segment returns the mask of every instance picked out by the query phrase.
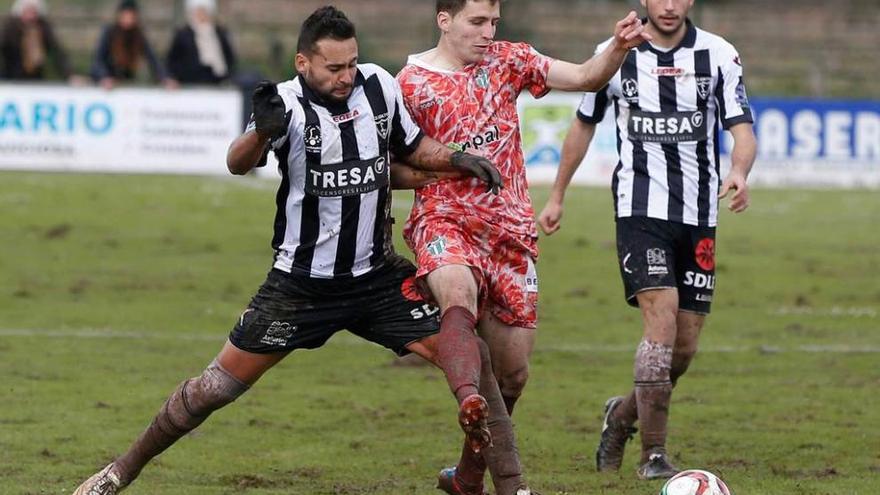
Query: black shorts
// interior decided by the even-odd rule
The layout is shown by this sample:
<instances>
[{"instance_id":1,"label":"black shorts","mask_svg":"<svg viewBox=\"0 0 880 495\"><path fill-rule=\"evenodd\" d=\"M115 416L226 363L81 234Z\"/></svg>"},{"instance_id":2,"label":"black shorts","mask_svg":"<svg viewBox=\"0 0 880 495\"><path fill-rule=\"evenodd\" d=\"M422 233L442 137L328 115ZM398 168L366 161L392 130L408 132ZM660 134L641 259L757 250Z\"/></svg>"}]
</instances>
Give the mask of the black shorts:
<instances>
[{"instance_id":1,"label":"black shorts","mask_svg":"<svg viewBox=\"0 0 880 495\"><path fill-rule=\"evenodd\" d=\"M413 285L416 269L407 259L392 255L383 266L366 275L342 280L314 279L273 269L235 325L229 336L230 342L238 348L251 353L270 353L321 347L336 332L345 329L365 339L383 346L401 355L407 354L406 345L439 332L439 309L423 300Z\"/></svg>"},{"instance_id":2,"label":"black shorts","mask_svg":"<svg viewBox=\"0 0 880 495\"><path fill-rule=\"evenodd\" d=\"M617 219L617 249L627 302L633 306L639 306L635 294L645 290L661 288L674 288L678 290L679 309L706 314L710 312L715 283L715 227L700 227L644 217L625 217Z\"/></svg>"}]
</instances>

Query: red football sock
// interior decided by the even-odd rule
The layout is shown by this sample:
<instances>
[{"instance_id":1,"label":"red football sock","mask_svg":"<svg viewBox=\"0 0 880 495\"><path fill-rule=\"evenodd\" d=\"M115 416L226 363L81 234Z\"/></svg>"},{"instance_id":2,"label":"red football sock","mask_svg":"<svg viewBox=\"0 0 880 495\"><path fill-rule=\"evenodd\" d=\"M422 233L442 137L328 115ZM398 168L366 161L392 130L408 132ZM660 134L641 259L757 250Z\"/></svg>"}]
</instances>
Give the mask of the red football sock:
<instances>
[{"instance_id":1,"label":"red football sock","mask_svg":"<svg viewBox=\"0 0 880 495\"><path fill-rule=\"evenodd\" d=\"M437 351L438 360L446 376L448 384L459 404L467 397L478 392L478 387L481 363L478 339L474 331L476 323L476 318L468 309L461 306L453 306L446 310L441 319L441 327L438 338Z\"/></svg>"}]
</instances>

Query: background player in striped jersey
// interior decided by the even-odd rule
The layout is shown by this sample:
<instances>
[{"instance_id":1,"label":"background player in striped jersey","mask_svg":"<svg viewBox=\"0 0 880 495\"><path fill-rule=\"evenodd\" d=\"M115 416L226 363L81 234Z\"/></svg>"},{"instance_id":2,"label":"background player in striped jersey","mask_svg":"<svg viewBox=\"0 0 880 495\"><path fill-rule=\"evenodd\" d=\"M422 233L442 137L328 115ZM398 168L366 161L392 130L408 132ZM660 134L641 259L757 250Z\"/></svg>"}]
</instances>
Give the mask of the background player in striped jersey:
<instances>
[{"instance_id":1,"label":"background player in striped jersey","mask_svg":"<svg viewBox=\"0 0 880 495\"><path fill-rule=\"evenodd\" d=\"M440 40L435 48L410 57L407 65L398 76L407 108L425 133L441 142L490 158L504 176L505 186L499 195L486 194L484 186L468 179L444 180L417 190L414 206L403 234L418 260L419 276L444 311L458 310L472 329L476 324L490 348L494 367L508 411L512 411L528 379L528 360L535 341L537 293L537 277L534 264L537 253L534 213L528 193L515 99L526 89L539 98L551 89L577 91L596 90L604 86L620 65L628 49L643 41L643 27L633 12L615 27L614 42L603 52L580 65L546 58L527 44L493 40L500 17L500 2L495 0L438 0L436 6ZM485 468L483 460L465 445L458 467L441 471L438 487L449 493L481 493ZM508 467L500 480L493 472L494 484L512 490L522 483L520 465Z\"/></svg>"},{"instance_id":2,"label":"background player in striped jersey","mask_svg":"<svg viewBox=\"0 0 880 495\"><path fill-rule=\"evenodd\" d=\"M636 419L641 429L642 453L638 476L644 479L667 478L678 471L669 463L666 452L666 430L671 392L678 378L685 373L697 349L698 339L712 302L715 279L714 241L719 199L732 192L728 209L739 214L749 206L747 179L755 158L756 145L739 56L733 46L720 37L698 29L686 18L694 0L641 0L647 11L646 27L653 39L630 51L621 69L601 91L585 95L563 146L561 162L550 199L540 215L539 224L548 236L560 228L564 193L610 103L615 105L620 162L615 170L612 185L615 202L618 255L628 303L641 309L644 334L635 354L635 388L625 397L613 397L606 402L604 426L596 457L598 470L619 470L626 442L636 431ZM733 134L732 167L719 189L718 123Z\"/></svg>"},{"instance_id":3,"label":"background player in striped jersey","mask_svg":"<svg viewBox=\"0 0 880 495\"><path fill-rule=\"evenodd\" d=\"M277 196L273 269L235 325L224 348L200 376L182 382L129 450L82 484L74 495L114 495L130 484L150 460L205 421L212 412L236 400L269 369L295 349L317 348L343 328L401 354L412 351L440 365L459 404L459 421L472 448L486 450L487 457L518 454L491 446L489 432L512 429L495 381L486 345L467 327L438 327L436 311L412 290L414 266L393 252L390 235L389 152L421 169L463 171L481 176L491 187L499 185L500 177L488 159L452 150L423 135L404 109L396 79L375 64L359 64L354 25L334 7L320 8L303 23L296 58L297 78L281 85L262 83L255 93L253 125L230 146L226 165L233 174L244 174L263 163L270 148L277 154L282 180ZM492 424L487 425L487 399L494 412Z\"/></svg>"}]
</instances>

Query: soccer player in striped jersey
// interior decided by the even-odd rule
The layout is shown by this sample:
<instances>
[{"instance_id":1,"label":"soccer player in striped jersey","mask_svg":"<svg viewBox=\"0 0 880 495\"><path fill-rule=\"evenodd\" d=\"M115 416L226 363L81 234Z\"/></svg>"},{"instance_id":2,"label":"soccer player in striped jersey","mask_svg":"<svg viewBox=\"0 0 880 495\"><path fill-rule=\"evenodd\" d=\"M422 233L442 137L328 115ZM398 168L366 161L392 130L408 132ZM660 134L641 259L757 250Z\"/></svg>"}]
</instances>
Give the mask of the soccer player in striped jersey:
<instances>
[{"instance_id":1,"label":"soccer player in striped jersey","mask_svg":"<svg viewBox=\"0 0 880 495\"><path fill-rule=\"evenodd\" d=\"M407 64L398 75L407 108L423 132L443 143L487 157L498 166L506 185L499 195L486 194L483 187L468 179L440 181L417 190L414 206L404 229L404 236L419 261L419 281L428 287L441 308L463 307L470 313L471 328L476 327L491 349L493 365L508 409L511 413L528 379L528 360L536 338L538 282L535 266L537 255L537 231L527 186L516 104L517 98L524 90L539 98L552 89L575 91L599 90L617 70L629 48L643 41L643 28L634 11L615 26L614 40L603 52L580 64L547 58L528 44L494 40L496 27L501 18L500 0L437 0L436 7L440 40L435 48L410 56ZM484 461L465 445L458 466L441 471L437 487L451 494L481 494L485 469ZM523 483L519 466L509 466L506 479L492 478L496 488L501 484L509 489Z\"/></svg>"},{"instance_id":2,"label":"soccer player in striped jersey","mask_svg":"<svg viewBox=\"0 0 880 495\"><path fill-rule=\"evenodd\" d=\"M563 145L562 157L551 196L537 221L548 236L560 228L564 193L609 105L615 106L619 160L612 179L616 218L618 258L628 304L641 308L644 334L635 355L634 388L626 397L613 397L606 402L603 429L596 457L598 471L620 470L626 441L636 432L636 420L641 430L642 455L637 474L642 479L668 478L678 472L667 458L666 445L668 410L673 386L686 371L697 350L698 339L711 305L715 283L715 232L719 200L730 194L729 210L739 214L750 204L747 179L755 158L756 144L740 59L734 47L722 38L695 27L687 17L694 0L641 0L647 11L646 28L654 40L629 51L621 69L603 90L585 95ZM730 131L734 139L731 168L724 181L719 181L719 126Z\"/></svg>"},{"instance_id":3,"label":"soccer player in striped jersey","mask_svg":"<svg viewBox=\"0 0 880 495\"><path fill-rule=\"evenodd\" d=\"M463 172L481 177L490 189L501 184L498 172L486 158L452 150L423 135L405 110L395 78L375 64L359 64L354 25L338 10L327 6L314 12L302 25L296 57L297 79L277 86L266 81L255 90L253 125L230 146L226 164L233 174L242 175L264 162L270 149L277 155L282 179L278 193L272 245L276 252L272 270L235 325L225 346L200 376L183 381L163 405L153 421L127 451L81 485L74 495L114 495L132 483L148 462L205 421L212 412L236 400L268 370L294 350L321 347L332 335L344 329L401 354L413 351L441 367L459 406L458 421L471 448L510 464L505 456L517 457L516 449L491 444L491 433L510 438L512 428L493 374L487 346L457 316L438 321L438 309L424 301L413 287L415 267L393 251L390 233L390 153L415 167L432 172Z\"/></svg>"}]
</instances>

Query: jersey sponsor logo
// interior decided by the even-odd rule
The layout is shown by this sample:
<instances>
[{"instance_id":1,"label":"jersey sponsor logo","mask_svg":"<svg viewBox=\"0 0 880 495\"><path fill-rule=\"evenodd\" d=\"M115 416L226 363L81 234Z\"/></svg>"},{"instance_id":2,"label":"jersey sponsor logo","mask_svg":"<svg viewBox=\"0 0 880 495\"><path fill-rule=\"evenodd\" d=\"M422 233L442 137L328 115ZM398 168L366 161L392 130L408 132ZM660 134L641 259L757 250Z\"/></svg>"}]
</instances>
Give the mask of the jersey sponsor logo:
<instances>
[{"instance_id":1,"label":"jersey sponsor logo","mask_svg":"<svg viewBox=\"0 0 880 495\"><path fill-rule=\"evenodd\" d=\"M417 308L415 308L410 311L411 316L414 320L418 320L423 318L437 314L440 310L439 307L426 303Z\"/></svg>"},{"instance_id":2,"label":"jersey sponsor logo","mask_svg":"<svg viewBox=\"0 0 880 495\"><path fill-rule=\"evenodd\" d=\"M685 276L684 285L696 288L702 288L711 290L714 289L715 281L715 275L709 275L692 271L686 271Z\"/></svg>"},{"instance_id":3,"label":"jersey sponsor logo","mask_svg":"<svg viewBox=\"0 0 880 495\"><path fill-rule=\"evenodd\" d=\"M388 139L388 119L389 117L387 112L373 116L374 120L377 131L380 136L384 139Z\"/></svg>"},{"instance_id":4,"label":"jersey sponsor logo","mask_svg":"<svg viewBox=\"0 0 880 495\"><path fill-rule=\"evenodd\" d=\"M628 78L624 78L621 83L622 93L625 99L630 103L637 103L639 95L638 82L634 79Z\"/></svg>"},{"instance_id":5,"label":"jersey sponsor logo","mask_svg":"<svg viewBox=\"0 0 880 495\"><path fill-rule=\"evenodd\" d=\"M318 169L308 167L305 182L305 193L321 197L353 196L370 192L386 186L388 182L387 160L384 156L368 160L355 160L343 162L337 164L323 165Z\"/></svg>"},{"instance_id":6,"label":"jersey sponsor logo","mask_svg":"<svg viewBox=\"0 0 880 495\"><path fill-rule=\"evenodd\" d=\"M686 74L685 69L676 67L656 67L651 70L652 75L659 76L682 76Z\"/></svg>"},{"instance_id":7,"label":"jersey sponsor logo","mask_svg":"<svg viewBox=\"0 0 880 495\"><path fill-rule=\"evenodd\" d=\"M646 256L648 268L648 275L665 275L669 273L667 265L666 254L662 248L654 248L646 250Z\"/></svg>"},{"instance_id":8,"label":"jersey sponsor logo","mask_svg":"<svg viewBox=\"0 0 880 495\"><path fill-rule=\"evenodd\" d=\"M476 83L478 87L485 89L489 88L490 80L489 75L487 69L480 67L475 73L474 78Z\"/></svg>"},{"instance_id":9,"label":"jersey sponsor logo","mask_svg":"<svg viewBox=\"0 0 880 495\"><path fill-rule=\"evenodd\" d=\"M342 123L353 120L360 115L360 111L356 107L356 109L350 111L343 114L337 115L332 116L332 121L337 124Z\"/></svg>"},{"instance_id":10,"label":"jersey sponsor logo","mask_svg":"<svg viewBox=\"0 0 880 495\"><path fill-rule=\"evenodd\" d=\"M642 142L675 143L693 141L704 141L709 137L703 111L685 112L649 112L638 110L630 111L628 126L630 140Z\"/></svg>"},{"instance_id":11,"label":"jersey sponsor logo","mask_svg":"<svg viewBox=\"0 0 880 495\"><path fill-rule=\"evenodd\" d=\"M715 243L713 238L702 238L697 244L695 250L695 260L698 266L705 271L712 271L715 267Z\"/></svg>"},{"instance_id":12,"label":"jersey sponsor logo","mask_svg":"<svg viewBox=\"0 0 880 495\"><path fill-rule=\"evenodd\" d=\"M707 100L709 96L711 88L711 84L712 80L711 76L698 76L695 78L698 96L703 100Z\"/></svg>"},{"instance_id":13,"label":"jersey sponsor logo","mask_svg":"<svg viewBox=\"0 0 880 495\"><path fill-rule=\"evenodd\" d=\"M298 327L287 322L277 321L273 321L266 330L264 335L260 340L261 343L274 346L286 346Z\"/></svg>"},{"instance_id":14,"label":"jersey sponsor logo","mask_svg":"<svg viewBox=\"0 0 880 495\"><path fill-rule=\"evenodd\" d=\"M435 236L432 241L427 244L426 248L428 253L435 257L439 256L445 251L446 247L446 238L443 236Z\"/></svg>"},{"instance_id":15,"label":"jersey sponsor logo","mask_svg":"<svg viewBox=\"0 0 880 495\"><path fill-rule=\"evenodd\" d=\"M321 153L322 149L322 141L320 127L317 125L307 125L304 130L304 142L306 151L312 153Z\"/></svg>"},{"instance_id":16,"label":"jersey sponsor logo","mask_svg":"<svg viewBox=\"0 0 880 495\"><path fill-rule=\"evenodd\" d=\"M500 140L500 131L497 125L493 125L492 127L484 132L473 137L467 142L461 144L455 143L450 144L449 147L461 152L471 149L477 150L488 144Z\"/></svg>"},{"instance_id":17,"label":"jersey sponsor logo","mask_svg":"<svg viewBox=\"0 0 880 495\"><path fill-rule=\"evenodd\" d=\"M417 108L420 110L426 110L434 106L442 105L444 99L437 97L439 98L434 98L423 101L418 104Z\"/></svg>"}]
</instances>

